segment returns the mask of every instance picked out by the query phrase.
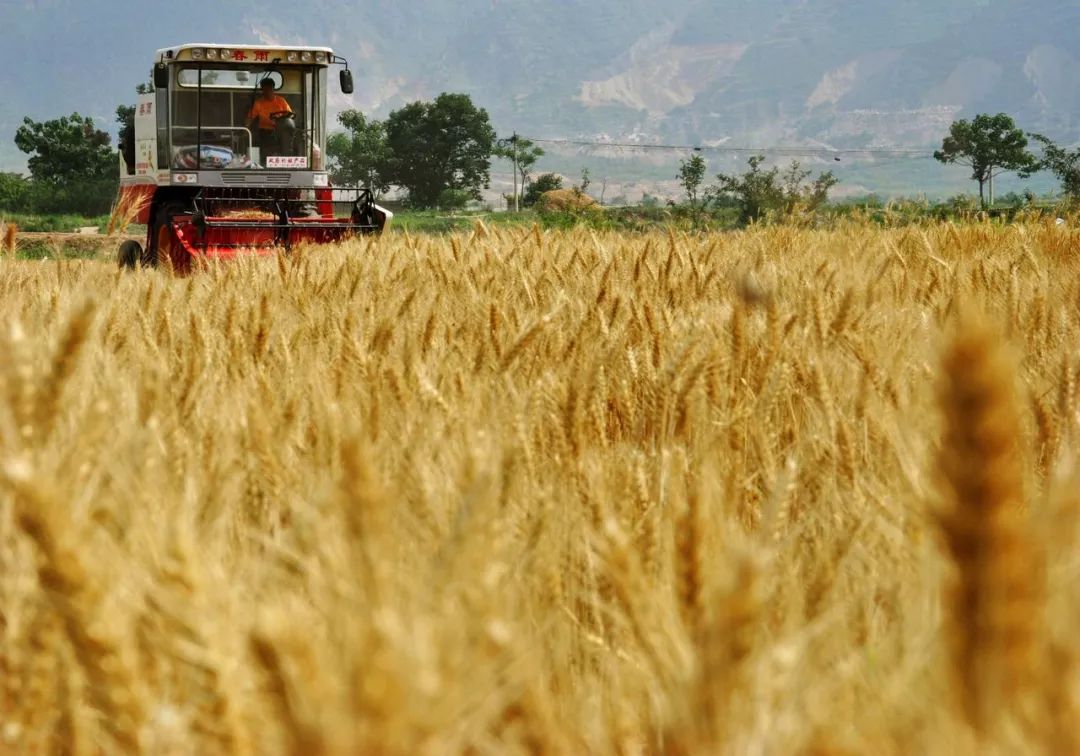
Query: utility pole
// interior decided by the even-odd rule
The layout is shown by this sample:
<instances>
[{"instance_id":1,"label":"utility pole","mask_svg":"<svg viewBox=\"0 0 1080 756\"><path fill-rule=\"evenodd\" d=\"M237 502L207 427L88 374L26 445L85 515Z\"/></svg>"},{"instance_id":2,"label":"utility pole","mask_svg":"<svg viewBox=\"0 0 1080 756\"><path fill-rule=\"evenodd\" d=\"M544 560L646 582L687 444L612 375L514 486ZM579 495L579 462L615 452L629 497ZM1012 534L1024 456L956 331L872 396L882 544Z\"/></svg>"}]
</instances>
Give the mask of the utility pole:
<instances>
[{"instance_id":1,"label":"utility pole","mask_svg":"<svg viewBox=\"0 0 1080 756\"><path fill-rule=\"evenodd\" d=\"M518 156L518 149L519 137L515 130L511 138L507 139L499 139L496 143L500 151L499 156L505 158L505 148L508 144L512 147L510 156L513 164L513 211L516 213L520 211L518 184L519 165ZM523 182L522 189L524 189Z\"/></svg>"},{"instance_id":2,"label":"utility pole","mask_svg":"<svg viewBox=\"0 0 1080 756\"><path fill-rule=\"evenodd\" d=\"M512 148L513 169L514 175L513 183L514 189L514 209L515 213L520 213L518 187L518 163L517 154L518 136L515 130L511 138Z\"/></svg>"}]
</instances>

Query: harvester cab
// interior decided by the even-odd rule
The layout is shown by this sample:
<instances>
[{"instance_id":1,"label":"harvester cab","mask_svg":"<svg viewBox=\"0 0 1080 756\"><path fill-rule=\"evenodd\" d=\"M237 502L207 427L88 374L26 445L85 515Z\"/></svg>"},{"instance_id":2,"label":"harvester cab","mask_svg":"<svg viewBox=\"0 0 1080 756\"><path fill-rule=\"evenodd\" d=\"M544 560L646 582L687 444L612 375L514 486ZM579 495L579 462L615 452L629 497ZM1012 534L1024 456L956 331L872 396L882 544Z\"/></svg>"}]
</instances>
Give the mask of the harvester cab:
<instances>
[{"instance_id":1,"label":"harvester cab","mask_svg":"<svg viewBox=\"0 0 1080 756\"><path fill-rule=\"evenodd\" d=\"M302 243L330 243L358 234L381 233L393 215L375 203L367 187L333 187L326 166L328 70L333 65L344 65L339 77L341 91L351 95L354 83L346 61L327 48L191 44L159 50L153 71L153 91L139 96L132 124L124 131L120 154L120 193L116 210L130 220L148 225L145 247L131 240L120 247L119 262L124 267L165 264L183 271L204 260L225 259L244 253L270 253Z\"/></svg>"}]
</instances>

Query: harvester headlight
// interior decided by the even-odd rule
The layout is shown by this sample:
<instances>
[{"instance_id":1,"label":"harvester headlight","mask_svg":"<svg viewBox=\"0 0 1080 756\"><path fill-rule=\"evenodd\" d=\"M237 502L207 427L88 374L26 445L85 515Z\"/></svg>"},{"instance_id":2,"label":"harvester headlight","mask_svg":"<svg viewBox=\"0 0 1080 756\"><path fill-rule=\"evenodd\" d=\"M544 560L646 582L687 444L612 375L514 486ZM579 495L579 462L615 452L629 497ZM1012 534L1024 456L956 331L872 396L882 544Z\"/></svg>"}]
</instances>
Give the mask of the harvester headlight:
<instances>
[{"instance_id":1,"label":"harvester headlight","mask_svg":"<svg viewBox=\"0 0 1080 756\"><path fill-rule=\"evenodd\" d=\"M315 174L313 177L313 186L319 188L324 188L329 186L329 176L326 174Z\"/></svg>"},{"instance_id":2,"label":"harvester headlight","mask_svg":"<svg viewBox=\"0 0 1080 756\"><path fill-rule=\"evenodd\" d=\"M294 63L299 60L299 53L295 51L291 51L287 53L287 61Z\"/></svg>"},{"instance_id":3,"label":"harvester headlight","mask_svg":"<svg viewBox=\"0 0 1080 756\"><path fill-rule=\"evenodd\" d=\"M212 60L216 60L218 57L218 49L207 49L205 53L207 59Z\"/></svg>"},{"instance_id":4,"label":"harvester headlight","mask_svg":"<svg viewBox=\"0 0 1080 756\"><path fill-rule=\"evenodd\" d=\"M315 52L315 62L321 64L327 62L327 57L326 53L322 52Z\"/></svg>"},{"instance_id":5,"label":"harvester headlight","mask_svg":"<svg viewBox=\"0 0 1080 756\"><path fill-rule=\"evenodd\" d=\"M309 51L304 51L301 55L302 61L306 63L311 63L313 60L313 53Z\"/></svg>"},{"instance_id":6,"label":"harvester headlight","mask_svg":"<svg viewBox=\"0 0 1080 756\"><path fill-rule=\"evenodd\" d=\"M173 173L173 183L180 184L196 184L198 181L198 175L194 173Z\"/></svg>"},{"instance_id":7,"label":"harvester headlight","mask_svg":"<svg viewBox=\"0 0 1080 756\"><path fill-rule=\"evenodd\" d=\"M200 48L193 48L191 51L191 56L193 60L203 60L205 53L204 49Z\"/></svg>"},{"instance_id":8,"label":"harvester headlight","mask_svg":"<svg viewBox=\"0 0 1080 756\"><path fill-rule=\"evenodd\" d=\"M233 54L232 50L228 48L224 48L220 50L220 55L223 60L226 60L231 58Z\"/></svg>"}]
</instances>

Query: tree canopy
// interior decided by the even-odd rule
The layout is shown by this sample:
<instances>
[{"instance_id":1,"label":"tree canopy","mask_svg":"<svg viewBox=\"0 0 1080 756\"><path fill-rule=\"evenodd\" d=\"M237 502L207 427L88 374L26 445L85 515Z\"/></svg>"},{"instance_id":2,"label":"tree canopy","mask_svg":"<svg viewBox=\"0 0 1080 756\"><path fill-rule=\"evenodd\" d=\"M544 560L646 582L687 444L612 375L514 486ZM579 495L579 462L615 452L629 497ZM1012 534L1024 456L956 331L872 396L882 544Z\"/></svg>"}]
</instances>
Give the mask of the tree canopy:
<instances>
[{"instance_id":1,"label":"tree canopy","mask_svg":"<svg viewBox=\"0 0 1080 756\"><path fill-rule=\"evenodd\" d=\"M696 206L700 188L704 180L707 168L706 162L701 155L695 154L689 158L681 161L679 172L677 177L686 194L688 201L692 207Z\"/></svg>"},{"instance_id":2,"label":"tree canopy","mask_svg":"<svg viewBox=\"0 0 1080 756\"><path fill-rule=\"evenodd\" d=\"M1080 199L1080 148L1069 150L1061 147L1043 135L1037 134L1030 134L1031 138L1042 145L1043 153L1040 163L1041 167L1052 172L1059 181L1064 193L1073 199Z\"/></svg>"},{"instance_id":3,"label":"tree canopy","mask_svg":"<svg viewBox=\"0 0 1080 756\"><path fill-rule=\"evenodd\" d=\"M832 172L823 172L810 182L811 171L804 168L795 160L783 172L777 165L767 170L761 168L766 158L762 155L755 155L748 159L749 170L741 175L718 174L716 185L706 191L707 199L718 203L730 197L739 208L741 222L749 222L759 220L771 214L789 214L799 208L814 211L828 200L828 191L839 182Z\"/></svg>"},{"instance_id":4,"label":"tree canopy","mask_svg":"<svg viewBox=\"0 0 1080 756\"><path fill-rule=\"evenodd\" d=\"M563 178L557 174L551 173L546 173L537 177L537 180L531 182L526 190L522 199L523 206L528 207L534 206L545 192L563 188Z\"/></svg>"},{"instance_id":5,"label":"tree canopy","mask_svg":"<svg viewBox=\"0 0 1080 756\"><path fill-rule=\"evenodd\" d=\"M544 156L545 151L534 143L533 141L515 134L509 138L499 140L492 153L494 157L498 157L512 162L516 162L522 192L530 182L532 168L535 166L540 157Z\"/></svg>"},{"instance_id":6,"label":"tree canopy","mask_svg":"<svg viewBox=\"0 0 1080 756\"><path fill-rule=\"evenodd\" d=\"M960 120L951 124L949 134L943 141L942 148L934 153L934 157L942 163L963 165L972 168L972 179L978 182L981 204L986 205L985 186L992 178L1005 172L1016 172L1023 177L1029 176L1039 169L1039 162L1027 149L1029 139L1008 114L1000 113L996 115L979 114L972 121Z\"/></svg>"},{"instance_id":7,"label":"tree canopy","mask_svg":"<svg viewBox=\"0 0 1080 756\"><path fill-rule=\"evenodd\" d=\"M387 183L399 186L407 191L410 204L416 207L433 207L438 205L440 197L446 190L464 191L473 199L481 199L481 190L489 185L490 163L496 137L486 110L476 107L468 95L444 93L432 102L415 102L391 113L385 123L387 144L390 154L382 177Z\"/></svg>"},{"instance_id":8,"label":"tree canopy","mask_svg":"<svg viewBox=\"0 0 1080 756\"><path fill-rule=\"evenodd\" d=\"M386 178L390 149L388 145L385 125L381 121L367 119L359 110L346 110L339 115L338 122L348 130L330 135L327 147L330 171L336 184L356 184L367 187L376 195L384 194L390 188Z\"/></svg>"},{"instance_id":9,"label":"tree canopy","mask_svg":"<svg viewBox=\"0 0 1080 756\"><path fill-rule=\"evenodd\" d=\"M43 122L36 122L27 117L16 132L15 143L22 152L29 154L28 166L35 181L55 184L92 182L116 177L117 165L115 154L110 145L110 134L94 127L93 119L74 114Z\"/></svg>"}]
</instances>

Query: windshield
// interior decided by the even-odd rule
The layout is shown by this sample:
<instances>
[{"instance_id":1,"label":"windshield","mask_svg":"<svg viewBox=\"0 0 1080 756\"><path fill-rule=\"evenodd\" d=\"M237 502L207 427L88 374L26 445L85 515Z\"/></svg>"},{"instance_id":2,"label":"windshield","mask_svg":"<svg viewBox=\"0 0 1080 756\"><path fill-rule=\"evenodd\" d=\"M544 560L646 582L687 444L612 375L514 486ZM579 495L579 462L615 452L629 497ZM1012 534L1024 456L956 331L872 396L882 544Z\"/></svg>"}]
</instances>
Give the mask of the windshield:
<instances>
[{"instance_id":1,"label":"windshield","mask_svg":"<svg viewBox=\"0 0 1080 756\"><path fill-rule=\"evenodd\" d=\"M322 170L325 145L324 122L326 91L326 68L319 66L236 67L210 63L192 63L176 69L170 100L169 165L173 170Z\"/></svg>"}]
</instances>

